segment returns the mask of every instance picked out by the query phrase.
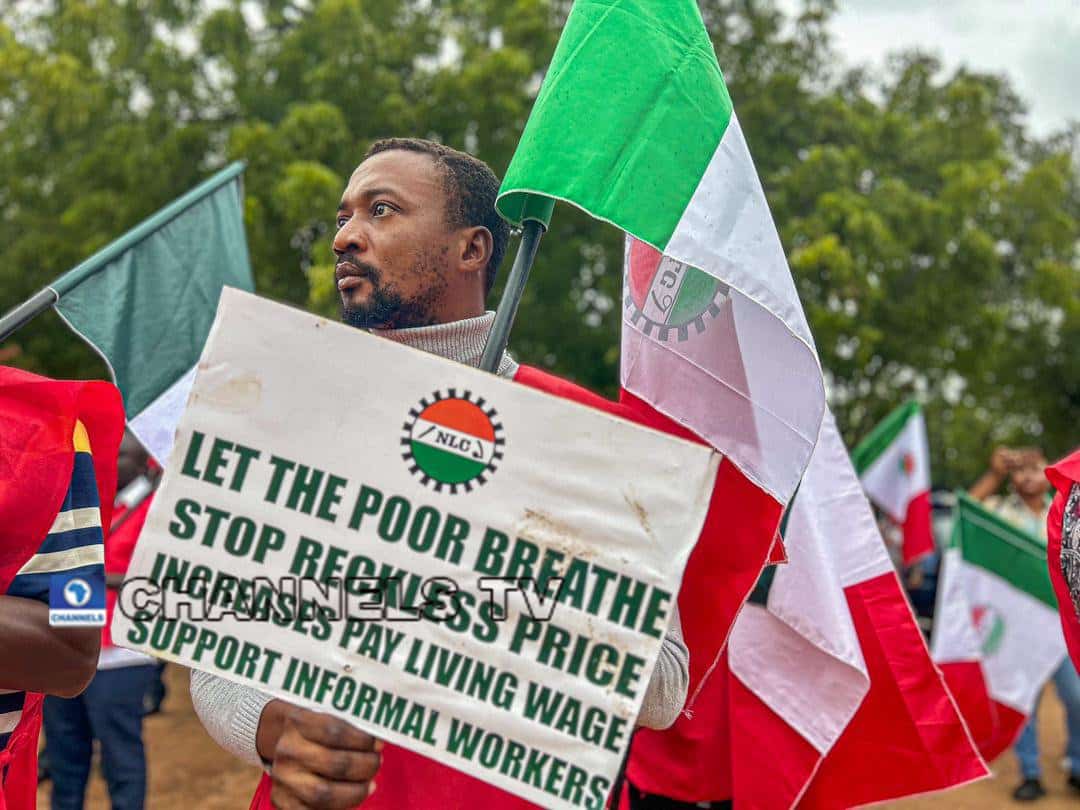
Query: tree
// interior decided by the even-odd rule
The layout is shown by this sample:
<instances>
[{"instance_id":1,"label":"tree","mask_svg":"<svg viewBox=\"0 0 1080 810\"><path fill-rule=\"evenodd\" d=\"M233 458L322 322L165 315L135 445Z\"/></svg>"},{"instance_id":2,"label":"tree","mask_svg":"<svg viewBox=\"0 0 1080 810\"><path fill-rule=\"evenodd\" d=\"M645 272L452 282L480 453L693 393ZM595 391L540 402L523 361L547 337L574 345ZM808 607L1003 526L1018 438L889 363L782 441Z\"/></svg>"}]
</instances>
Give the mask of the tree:
<instances>
[{"instance_id":1,"label":"tree","mask_svg":"<svg viewBox=\"0 0 1080 810\"><path fill-rule=\"evenodd\" d=\"M501 173L510 160L571 0L217 0L22 0L0 12L0 302L15 304L231 159L247 160L245 214L258 291L332 316L337 309L329 242L334 209L348 175L373 139L396 134L424 135L475 152ZM1004 79L962 71L946 76L933 58L901 54L882 78L842 70L826 31L835 0L805 0L797 18L786 17L774 0L700 0L701 9L773 207L828 378L832 405L851 444L891 407L912 393L926 401L937 482L953 486L971 479L994 441L1042 441L1052 455L1067 450L1080 409L1080 367L1068 349L1079 334L1076 132L1038 141L1025 132L1022 105ZM622 243L619 233L561 205L538 257L511 342L518 356L610 394L617 389ZM41 317L0 349L5 360L57 376L102 376L105 368L53 317Z\"/></svg>"},{"instance_id":2,"label":"tree","mask_svg":"<svg viewBox=\"0 0 1080 810\"><path fill-rule=\"evenodd\" d=\"M876 88L883 101L870 101L872 86L863 78L819 100L826 122L819 141L768 178L772 201L830 384L830 398L851 444L901 400L914 394L926 403L936 483L960 487L979 474L994 443L1044 444L1051 455L1062 455L1074 440L1078 404L1075 381L1061 373L1071 361L1064 335L1077 328L1078 264L1077 175L1066 144L1039 144L1024 135L1021 104L1003 80L961 71L944 78L936 60L916 53L897 57L887 78Z\"/></svg>"}]
</instances>

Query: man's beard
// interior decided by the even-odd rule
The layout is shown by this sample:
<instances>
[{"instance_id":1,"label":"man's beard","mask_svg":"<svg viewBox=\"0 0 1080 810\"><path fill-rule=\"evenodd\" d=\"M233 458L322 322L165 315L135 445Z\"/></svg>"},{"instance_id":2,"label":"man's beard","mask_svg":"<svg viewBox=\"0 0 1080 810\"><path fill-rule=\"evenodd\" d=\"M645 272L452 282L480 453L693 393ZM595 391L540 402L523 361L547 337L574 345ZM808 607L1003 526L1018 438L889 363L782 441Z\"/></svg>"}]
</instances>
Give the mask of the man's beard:
<instances>
[{"instance_id":1,"label":"man's beard","mask_svg":"<svg viewBox=\"0 0 1080 810\"><path fill-rule=\"evenodd\" d=\"M358 306L349 306L342 298L342 322L358 328L373 329L409 328L429 325L435 322L430 309L436 290L406 300L401 294L387 285L383 284L380 271L370 264L349 260L364 271L372 289L367 301Z\"/></svg>"}]
</instances>

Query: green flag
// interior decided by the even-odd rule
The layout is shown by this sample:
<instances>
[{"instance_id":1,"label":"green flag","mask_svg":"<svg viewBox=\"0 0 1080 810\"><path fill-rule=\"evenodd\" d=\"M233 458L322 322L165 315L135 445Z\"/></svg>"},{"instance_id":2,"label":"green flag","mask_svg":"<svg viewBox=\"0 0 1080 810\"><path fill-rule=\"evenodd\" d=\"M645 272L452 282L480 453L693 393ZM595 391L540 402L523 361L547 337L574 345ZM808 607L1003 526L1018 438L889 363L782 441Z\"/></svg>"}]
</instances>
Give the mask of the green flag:
<instances>
[{"instance_id":1,"label":"green flag","mask_svg":"<svg viewBox=\"0 0 1080 810\"><path fill-rule=\"evenodd\" d=\"M237 162L189 192L51 284L59 299L55 307L68 324L103 356L122 394L130 427L159 461L164 462L171 451L175 426L184 407L196 365L208 335L223 286L233 286L250 291L254 288L243 224L241 175L244 165Z\"/></svg>"},{"instance_id":2,"label":"green flag","mask_svg":"<svg viewBox=\"0 0 1080 810\"><path fill-rule=\"evenodd\" d=\"M732 104L695 0L633 0L614 3L591 0L579 0L574 5L515 156L505 176L498 208L510 221L519 221L528 191L569 200L663 251L732 120Z\"/></svg>"}]
</instances>

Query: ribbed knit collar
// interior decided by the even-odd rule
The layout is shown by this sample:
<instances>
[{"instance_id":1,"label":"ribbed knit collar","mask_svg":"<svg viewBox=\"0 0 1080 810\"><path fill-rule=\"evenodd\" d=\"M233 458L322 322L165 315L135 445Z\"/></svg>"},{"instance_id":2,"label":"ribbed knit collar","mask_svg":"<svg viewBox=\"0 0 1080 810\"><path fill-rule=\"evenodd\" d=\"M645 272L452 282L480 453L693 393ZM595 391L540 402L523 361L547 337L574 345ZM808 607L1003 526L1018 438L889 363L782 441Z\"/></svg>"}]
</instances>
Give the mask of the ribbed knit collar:
<instances>
[{"instance_id":1,"label":"ribbed knit collar","mask_svg":"<svg viewBox=\"0 0 1080 810\"><path fill-rule=\"evenodd\" d=\"M371 330L372 334L474 367L478 366L489 333L494 321L495 312L489 311L482 316L436 325L404 329ZM504 352L498 371L500 376L513 377L519 366L508 353Z\"/></svg>"}]
</instances>

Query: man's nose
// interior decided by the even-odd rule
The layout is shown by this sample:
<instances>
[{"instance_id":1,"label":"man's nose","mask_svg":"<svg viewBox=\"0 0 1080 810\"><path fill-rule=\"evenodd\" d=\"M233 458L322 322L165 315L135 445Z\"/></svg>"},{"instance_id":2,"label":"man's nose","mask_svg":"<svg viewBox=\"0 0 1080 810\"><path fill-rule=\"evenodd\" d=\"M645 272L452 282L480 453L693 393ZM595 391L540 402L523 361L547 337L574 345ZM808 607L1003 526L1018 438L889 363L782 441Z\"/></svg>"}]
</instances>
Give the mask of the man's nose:
<instances>
[{"instance_id":1,"label":"man's nose","mask_svg":"<svg viewBox=\"0 0 1080 810\"><path fill-rule=\"evenodd\" d=\"M368 242L361 225L354 219L349 219L336 233L333 240L332 247L335 254L340 255L347 253L360 253L367 249Z\"/></svg>"}]
</instances>

